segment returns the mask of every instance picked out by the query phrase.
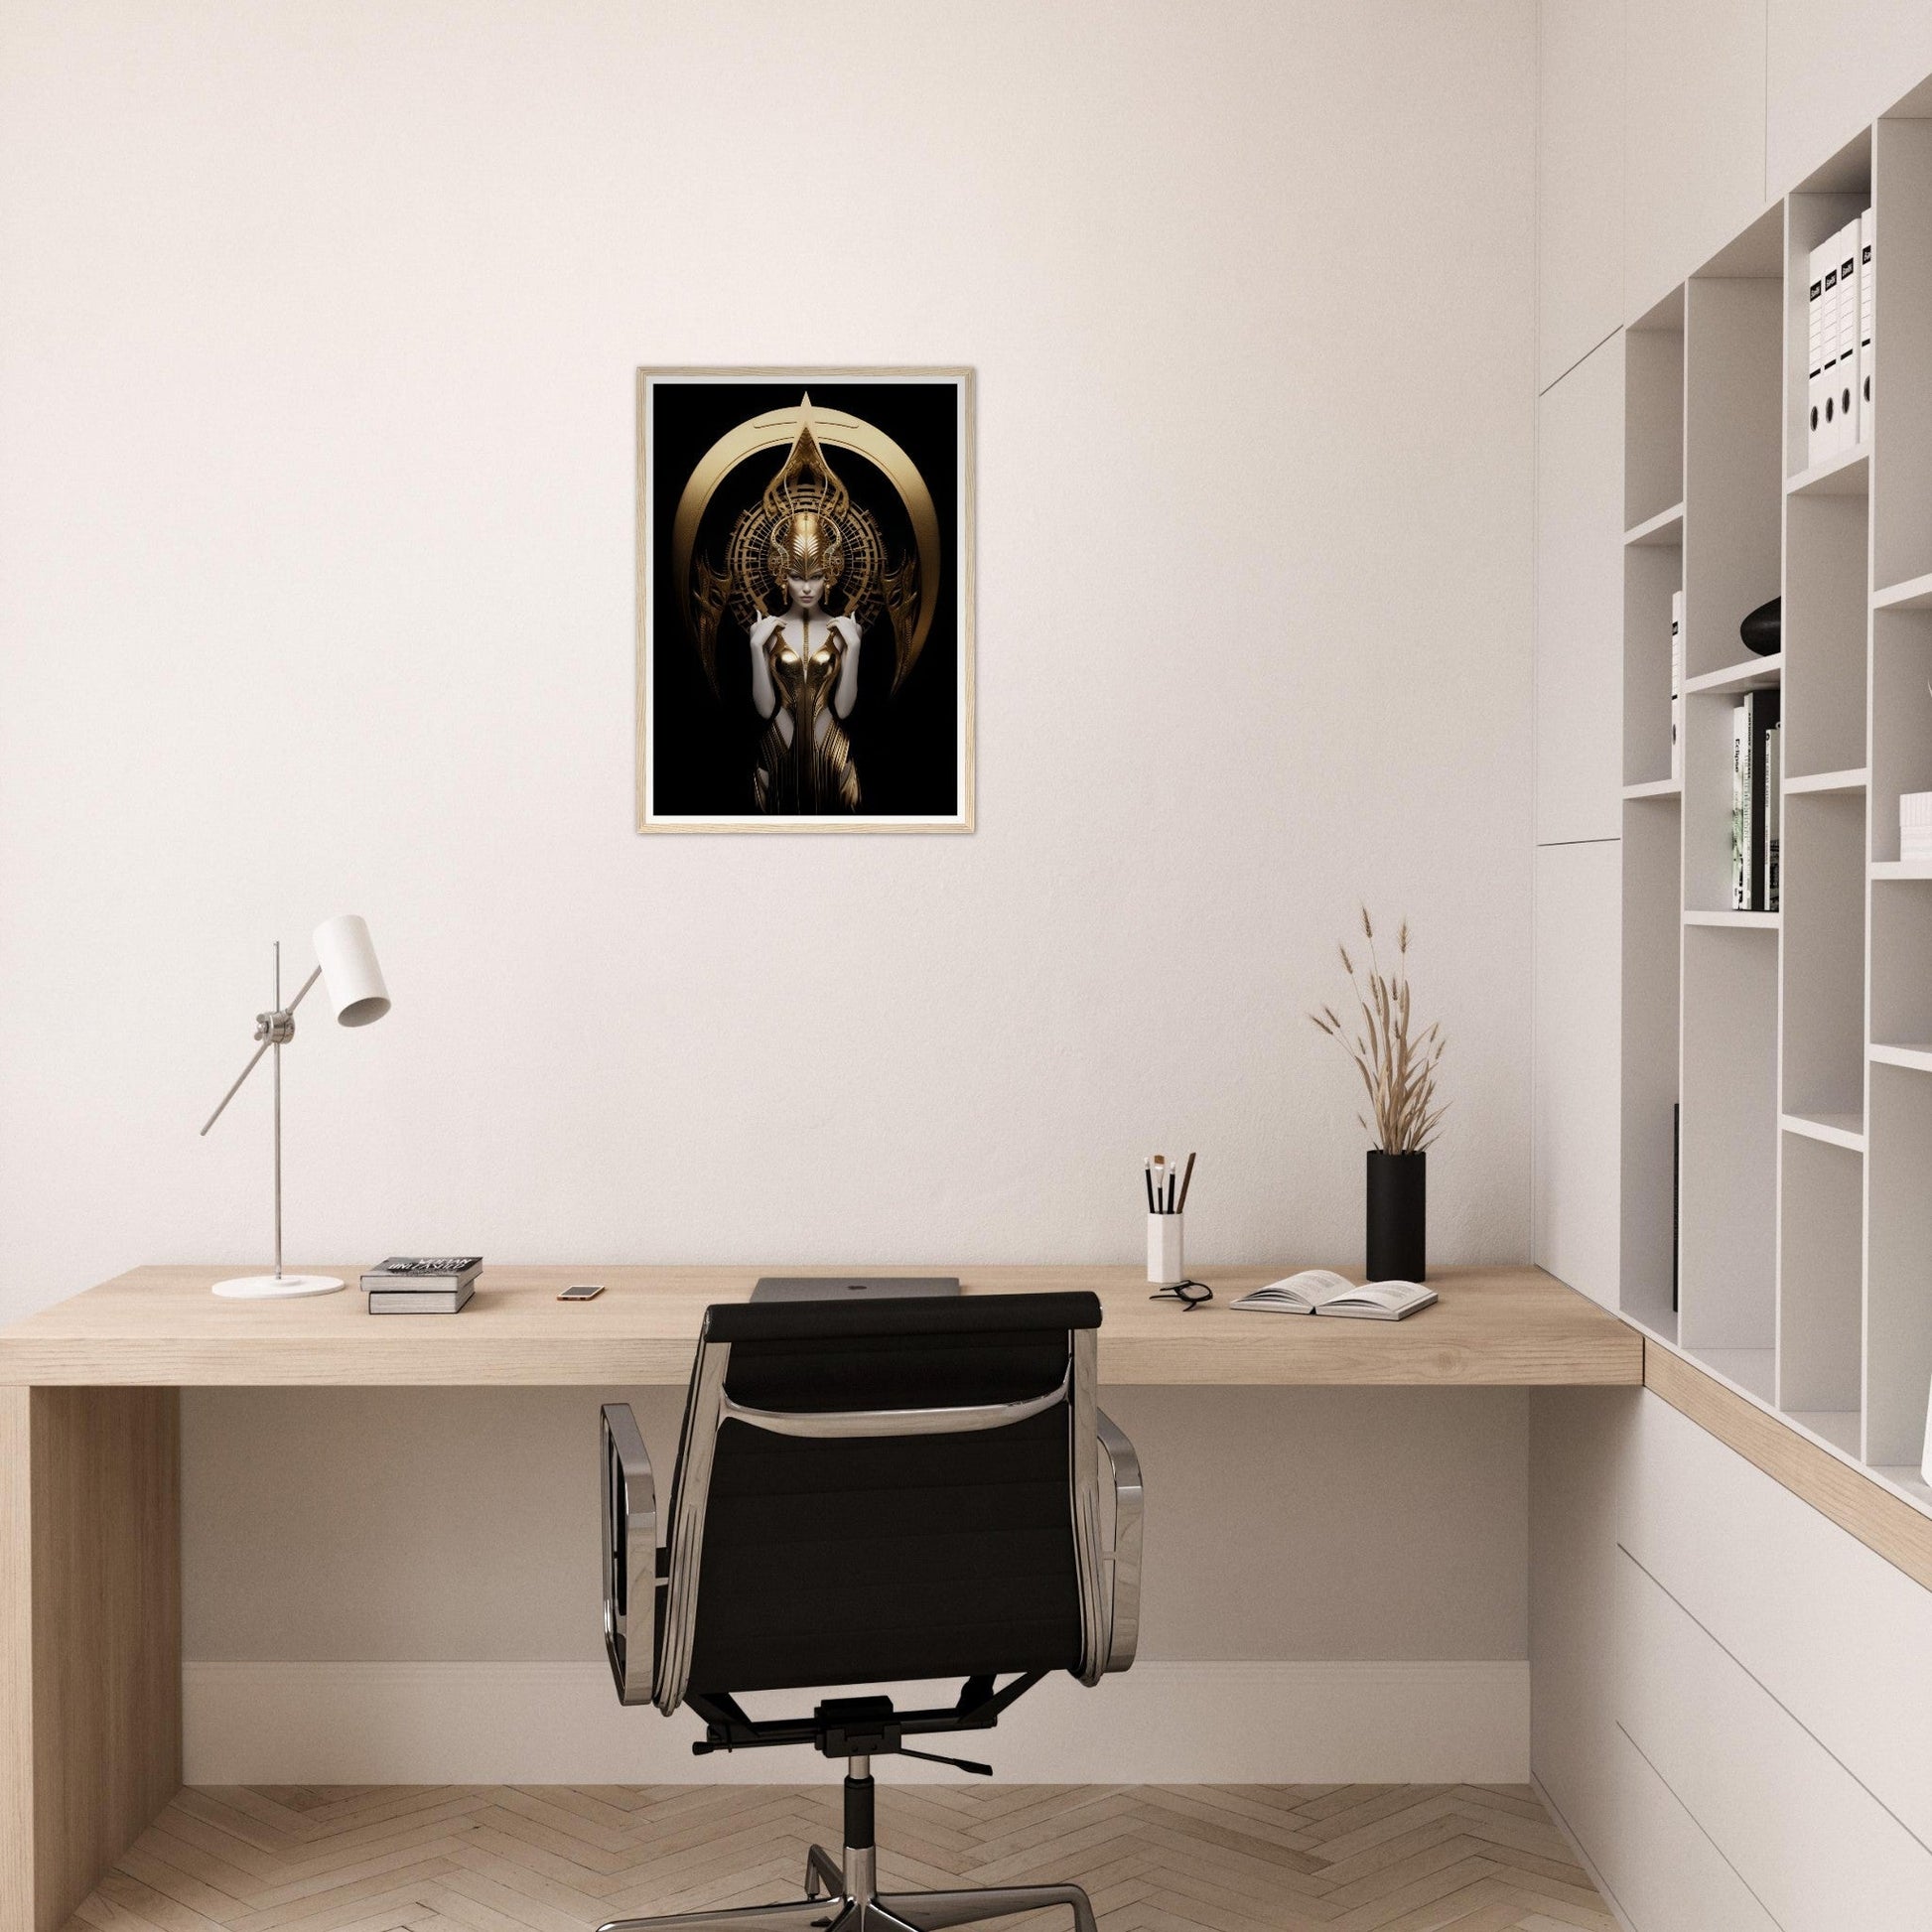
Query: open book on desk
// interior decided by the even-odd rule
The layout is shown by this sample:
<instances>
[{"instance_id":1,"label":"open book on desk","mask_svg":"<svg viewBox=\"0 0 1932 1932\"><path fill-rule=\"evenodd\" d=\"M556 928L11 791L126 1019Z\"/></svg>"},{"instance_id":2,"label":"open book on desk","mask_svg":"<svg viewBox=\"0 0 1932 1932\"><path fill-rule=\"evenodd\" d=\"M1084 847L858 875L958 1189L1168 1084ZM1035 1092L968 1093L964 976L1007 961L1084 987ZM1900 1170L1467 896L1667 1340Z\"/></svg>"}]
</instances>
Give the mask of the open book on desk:
<instances>
[{"instance_id":1,"label":"open book on desk","mask_svg":"<svg viewBox=\"0 0 1932 1932\"><path fill-rule=\"evenodd\" d=\"M1439 1297L1428 1287L1409 1281L1386 1281L1357 1286L1330 1270L1307 1270L1258 1289L1230 1303L1232 1310L1302 1314L1317 1314L1396 1321L1435 1303Z\"/></svg>"}]
</instances>

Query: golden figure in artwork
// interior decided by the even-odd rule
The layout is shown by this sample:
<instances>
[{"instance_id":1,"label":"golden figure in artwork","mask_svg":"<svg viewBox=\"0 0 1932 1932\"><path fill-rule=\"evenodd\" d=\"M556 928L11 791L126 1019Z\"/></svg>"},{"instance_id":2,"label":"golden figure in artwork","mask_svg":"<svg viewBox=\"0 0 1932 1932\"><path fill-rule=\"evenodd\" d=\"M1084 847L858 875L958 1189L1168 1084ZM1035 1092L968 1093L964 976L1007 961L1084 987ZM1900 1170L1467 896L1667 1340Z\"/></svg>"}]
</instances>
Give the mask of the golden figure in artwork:
<instances>
[{"instance_id":1,"label":"golden figure in artwork","mask_svg":"<svg viewBox=\"0 0 1932 1932\"><path fill-rule=\"evenodd\" d=\"M793 813L860 809L861 789L843 725L856 704L862 630L853 615L829 616L822 610L827 593L836 588L843 569L843 547L836 528L810 509L793 512L774 532L770 547L770 576L784 587L789 601L781 615L759 618L750 631L753 702L767 723L753 775L754 798L760 810Z\"/></svg>"},{"instance_id":2,"label":"golden figure in artwork","mask_svg":"<svg viewBox=\"0 0 1932 1932\"><path fill-rule=\"evenodd\" d=\"M910 669L932 621L931 590L938 564L938 531L925 483L897 446L868 424L837 411L815 411L807 394L796 408L747 423L719 444L700 465L679 506L675 552L687 622L714 693L719 630L728 613L749 639L751 701L763 725L751 769L751 803L759 813L792 816L859 813L864 794L846 726L860 700L860 662L869 631L884 621L894 663L893 690ZM772 430L790 429L788 452L759 497L736 516L719 565L698 553L695 539L704 508L731 464L770 444ZM894 558L878 518L854 497L828 460L816 429L822 427L877 468L900 497L916 541L914 552Z\"/></svg>"}]
</instances>

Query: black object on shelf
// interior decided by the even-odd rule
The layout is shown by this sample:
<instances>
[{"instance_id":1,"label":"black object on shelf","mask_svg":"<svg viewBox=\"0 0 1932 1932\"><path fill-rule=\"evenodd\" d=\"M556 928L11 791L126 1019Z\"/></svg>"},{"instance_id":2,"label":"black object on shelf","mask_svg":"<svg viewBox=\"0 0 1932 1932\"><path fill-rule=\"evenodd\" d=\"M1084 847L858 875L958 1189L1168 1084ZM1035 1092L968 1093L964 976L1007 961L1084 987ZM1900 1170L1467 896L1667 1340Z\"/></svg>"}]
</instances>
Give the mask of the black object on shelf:
<instances>
[{"instance_id":1,"label":"black object on shelf","mask_svg":"<svg viewBox=\"0 0 1932 1932\"><path fill-rule=\"evenodd\" d=\"M1742 621L1739 627L1740 639L1747 650L1754 654L1767 656L1777 654L1781 649L1781 596L1771 599L1750 612Z\"/></svg>"},{"instance_id":2,"label":"black object on shelf","mask_svg":"<svg viewBox=\"0 0 1932 1932\"><path fill-rule=\"evenodd\" d=\"M1394 1154L1372 1149L1366 1155L1366 1272L1370 1281L1405 1280L1420 1283L1426 1279L1426 1153L1420 1152Z\"/></svg>"},{"instance_id":3,"label":"black object on shelf","mask_svg":"<svg viewBox=\"0 0 1932 1932\"><path fill-rule=\"evenodd\" d=\"M1679 1310L1679 1258L1681 1235L1681 1103L1673 1103L1673 1179L1671 1277L1671 1311L1675 1315Z\"/></svg>"}]
</instances>

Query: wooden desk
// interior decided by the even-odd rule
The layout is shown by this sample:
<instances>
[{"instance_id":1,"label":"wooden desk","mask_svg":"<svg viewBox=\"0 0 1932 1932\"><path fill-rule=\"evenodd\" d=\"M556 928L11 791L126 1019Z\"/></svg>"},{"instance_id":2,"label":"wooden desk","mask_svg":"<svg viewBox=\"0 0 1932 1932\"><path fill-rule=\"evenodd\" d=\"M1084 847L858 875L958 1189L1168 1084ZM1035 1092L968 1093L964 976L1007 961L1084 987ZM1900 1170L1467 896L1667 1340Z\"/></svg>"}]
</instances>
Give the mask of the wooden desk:
<instances>
[{"instance_id":1,"label":"wooden desk","mask_svg":"<svg viewBox=\"0 0 1932 1932\"><path fill-rule=\"evenodd\" d=\"M759 1273L799 1272L796 1264L762 1268L580 1266L485 1268L472 1304L457 1317L369 1317L356 1291L291 1302L226 1302L210 1296L209 1285L230 1271L207 1266L142 1267L0 1331L0 1384L111 1386L305 1385L683 1385L704 1307L746 1298ZM958 1270L968 1293L1091 1289L1105 1305L1098 1356L1103 1383L1252 1385L1560 1385L1640 1383L1643 1353L1637 1332L1536 1268L1440 1270L1432 1279L1440 1304L1401 1323L1242 1314L1228 1310L1233 1298L1285 1271L1261 1266L1210 1270L1218 1300L1188 1313L1173 1303L1151 1302L1143 1271L1130 1267L1013 1266ZM579 1306L557 1303L557 1292L574 1279L606 1282L604 1296ZM324 1271L354 1281L359 1269L336 1264Z\"/></svg>"},{"instance_id":2,"label":"wooden desk","mask_svg":"<svg viewBox=\"0 0 1932 1932\"><path fill-rule=\"evenodd\" d=\"M179 1788L181 1763L179 1388L216 1385L682 1385L705 1305L747 1296L758 1274L790 1269L584 1266L485 1269L473 1304L458 1317L368 1317L357 1292L283 1303L220 1302L207 1292L228 1269L201 1266L143 1267L0 1331L0 1932L53 1932ZM1537 1269L1444 1270L1432 1278L1442 1302L1402 1324L1231 1313L1226 1303L1285 1268L1210 1269L1219 1300L1194 1311L1151 1301L1137 1268L1005 1267L961 1270L969 1293L1091 1288L1104 1301L1099 1367L1105 1384L1513 1386L1641 1384L1644 1352L1637 1332ZM585 1305L558 1304L558 1289L581 1278L608 1283L606 1295Z\"/></svg>"}]
</instances>

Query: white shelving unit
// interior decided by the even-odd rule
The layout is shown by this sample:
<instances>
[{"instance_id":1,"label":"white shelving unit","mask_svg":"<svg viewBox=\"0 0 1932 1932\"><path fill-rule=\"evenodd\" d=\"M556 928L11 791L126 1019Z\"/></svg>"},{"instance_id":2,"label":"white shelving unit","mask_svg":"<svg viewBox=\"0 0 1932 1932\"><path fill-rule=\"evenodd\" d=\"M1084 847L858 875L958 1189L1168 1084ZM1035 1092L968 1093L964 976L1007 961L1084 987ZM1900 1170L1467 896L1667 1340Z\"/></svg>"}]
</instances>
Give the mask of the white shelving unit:
<instances>
[{"instance_id":1,"label":"white shelving unit","mask_svg":"<svg viewBox=\"0 0 1932 1932\"><path fill-rule=\"evenodd\" d=\"M1932 784L1932 87L1867 130L1625 332L1622 1146L1621 1311L1631 1319L1924 1508L1932 1494L1917 1477L1932 1374L1932 865L1899 862L1897 797ZM1878 212L1877 380L1871 431L1858 449L1812 465L1806 452L1808 251L1868 205ZM1728 906L1730 714L1739 692L1779 687L1784 770L1780 910L1742 913ZM1681 765L1673 772L1669 695L1671 595L1682 589L1685 655ZM1760 659L1742 651L1739 621L1774 594L1783 597L1783 651Z\"/></svg>"}]
</instances>

